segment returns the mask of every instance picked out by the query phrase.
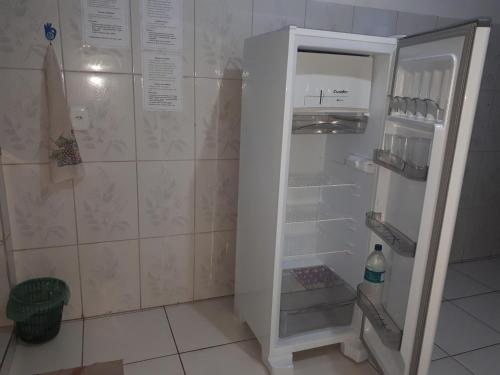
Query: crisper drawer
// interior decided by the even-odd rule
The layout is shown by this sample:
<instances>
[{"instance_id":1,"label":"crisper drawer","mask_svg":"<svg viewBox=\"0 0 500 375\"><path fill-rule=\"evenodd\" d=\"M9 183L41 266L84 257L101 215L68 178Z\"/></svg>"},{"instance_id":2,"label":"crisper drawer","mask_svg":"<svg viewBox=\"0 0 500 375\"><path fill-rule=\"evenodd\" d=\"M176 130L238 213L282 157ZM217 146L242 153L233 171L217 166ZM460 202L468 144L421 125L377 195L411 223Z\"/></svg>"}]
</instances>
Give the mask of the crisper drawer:
<instances>
[{"instance_id":1,"label":"crisper drawer","mask_svg":"<svg viewBox=\"0 0 500 375\"><path fill-rule=\"evenodd\" d=\"M283 270L280 312L280 327L279 336L283 337L323 328L347 326L351 323L356 295L354 290L326 265L316 266Z\"/></svg>"}]
</instances>

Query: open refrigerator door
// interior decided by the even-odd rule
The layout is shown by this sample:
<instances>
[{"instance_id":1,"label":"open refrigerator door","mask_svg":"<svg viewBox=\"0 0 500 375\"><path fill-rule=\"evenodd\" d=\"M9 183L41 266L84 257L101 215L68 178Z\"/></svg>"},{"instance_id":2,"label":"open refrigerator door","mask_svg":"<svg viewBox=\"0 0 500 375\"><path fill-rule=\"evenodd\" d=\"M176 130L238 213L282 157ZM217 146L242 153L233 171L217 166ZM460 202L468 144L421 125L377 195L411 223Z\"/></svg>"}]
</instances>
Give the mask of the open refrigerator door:
<instances>
[{"instance_id":1,"label":"open refrigerator door","mask_svg":"<svg viewBox=\"0 0 500 375\"><path fill-rule=\"evenodd\" d=\"M385 245L385 254L389 262L389 270L385 285L383 302L370 301L361 284L357 290L357 305L362 312L361 339L384 373L389 375L412 374L427 374L431 355L458 204L489 33L487 21L478 20L457 26L404 38L399 40L391 93L380 147L374 150L373 160L379 166L373 207L366 215L366 225L371 231L370 245L382 241Z\"/></svg>"}]
</instances>

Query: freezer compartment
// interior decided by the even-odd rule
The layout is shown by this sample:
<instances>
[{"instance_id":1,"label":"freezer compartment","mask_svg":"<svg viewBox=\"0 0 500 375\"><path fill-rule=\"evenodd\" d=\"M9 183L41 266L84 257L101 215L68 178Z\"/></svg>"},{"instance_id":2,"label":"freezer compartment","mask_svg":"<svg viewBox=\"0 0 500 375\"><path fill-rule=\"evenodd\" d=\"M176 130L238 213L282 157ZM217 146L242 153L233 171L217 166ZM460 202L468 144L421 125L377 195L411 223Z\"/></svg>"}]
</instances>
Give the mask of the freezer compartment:
<instances>
[{"instance_id":1,"label":"freezer compartment","mask_svg":"<svg viewBox=\"0 0 500 375\"><path fill-rule=\"evenodd\" d=\"M356 296L355 290L330 268L324 265L317 265L308 267L301 267L283 270L282 277L279 336L282 338L301 333L324 328L333 327L349 326L351 323Z\"/></svg>"},{"instance_id":2,"label":"freezer compartment","mask_svg":"<svg viewBox=\"0 0 500 375\"><path fill-rule=\"evenodd\" d=\"M396 351L400 350L403 332L396 324L391 317L382 304L373 303L363 289L363 284L359 284L357 290L357 304L363 313L363 317L369 321L377 333L382 343L388 348Z\"/></svg>"},{"instance_id":3,"label":"freezer compartment","mask_svg":"<svg viewBox=\"0 0 500 375\"><path fill-rule=\"evenodd\" d=\"M336 113L331 112L327 113L300 113L293 115L292 126L292 134L352 134L363 133L365 132L368 120L368 116L364 113Z\"/></svg>"},{"instance_id":4,"label":"freezer compartment","mask_svg":"<svg viewBox=\"0 0 500 375\"><path fill-rule=\"evenodd\" d=\"M407 257L415 258L416 242L412 241L409 237L389 223L382 221L382 214L377 212L368 212L366 215L366 225L389 246L398 254Z\"/></svg>"}]
</instances>

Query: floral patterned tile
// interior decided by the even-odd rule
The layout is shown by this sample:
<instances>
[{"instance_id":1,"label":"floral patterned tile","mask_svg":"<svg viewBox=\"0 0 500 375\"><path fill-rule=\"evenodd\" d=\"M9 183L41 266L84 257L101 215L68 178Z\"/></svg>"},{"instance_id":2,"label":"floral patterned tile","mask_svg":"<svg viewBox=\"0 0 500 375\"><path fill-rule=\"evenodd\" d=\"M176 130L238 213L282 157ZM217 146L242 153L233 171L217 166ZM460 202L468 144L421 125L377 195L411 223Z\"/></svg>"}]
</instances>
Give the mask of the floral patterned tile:
<instances>
[{"instance_id":1,"label":"floral patterned tile","mask_svg":"<svg viewBox=\"0 0 500 375\"><path fill-rule=\"evenodd\" d=\"M140 240L141 264L141 307L145 308L172 304L191 301L193 298L193 275L194 253L194 235L181 235L168 237L143 239Z\"/></svg>"},{"instance_id":2,"label":"floral patterned tile","mask_svg":"<svg viewBox=\"0 0 500 375\"><path fill-rule=\"evenodd\" d=\"M45 37L44 28L44 23L51 23L56 28L58 33L56 38L53 42L54 48L59 61L61 63L61 46L60 39L61 31L58 22L58 9L57 0L36 0L12 1L0 1L0 67L19 68L42 68L45 53L48 42Z\"/></svg>"},{"instance_id":3,"label":"floral patterned tile","mask_svg":"<svg viewBox=\"0 0 500 375\"><path fill-rule=\"evenodd\" d=\"M241 81L237 80L196 79L195 86L196 104L196 144L197 150L196 155L198 159L235 159L239 158L241 111Z\"/></svg>"},{"instance_id":4,"label":"floral patterned tile","mask_svg":"<svg viewBox=\"0 0 500 375\"><path fill-rule=\"evenodd\" d=\"M179 234L193 233L194 229L194 161L167 161L163 162L153 161L138 162L139 186L139 210L140 232L141 238Z\"/></svg>"},{"instance_id":5,"label":"floral patterned tile","mask_svg":"<svg viewBox=\"0 0 500 375\"><path fill-rule=\"evenodd\" d=\"M109 48L98 48L85 44L83 40L82 25L81 0L65 0L59 2L62 22L62 30L61 35L63 44L63 48L65 69L69 70L103 72L132 72L132 54L131 47L117 49Z\"/></svg>"},{"instance_id":6,"label":"floral patterned tile","mask_svg":"<svg viewBox=\"0 0 500 375\"><path fill-rule=\"evenodd\" d=\"M137 199L136 166L135 162L117 162L113 163L85 163L85 177L75 184L75 193L79 243L90 243L104 241L129 239L138 238Z\"/></svg>"},{"instance_id":7,"label":"floral patterned tile","mask_svg":"<svg viewBox=\"0 0 500 375\"><path fill-rule=\"evenodd\" d=\"M136 309L140 308L139 271L139 252L138 239L129 241L123 241L84 245L79 245L79 251L82 283L83 303L83 313L85 317Z\"/></svg>"},{"instance_id":8,"label":"floral patterned tile","mask_svg":"<svg viewBox=\"0 0 500 375\"><path fill-rule=\"evenodd\" d=\"M183 6L182 12L183 16L183 29L182 42L183 46L182 50L183 64L183 76L194 76L194 0L182 0ZM138 74L142 74L141 35L141 14L140 7L141 1L131 1L132 29L133 66L134 73Z\"/></svg>"},{"instance_id":9,"label":"floral patterned tile","mask_svg":"<svg viewBox=\"0 0 500 375\"><path fill-rule=\"evenodd\" d=\"M21 282L28 279L38 277L56 277L66 282L70 289L71 295L70 300L68 305L64 307L63 313L63 319L77 319L82 317L82 310L80 286L80 280L77 245L61 247L38 249L14 252L17 281Z\"/></svg>"},{"instance_id":10,"label":"floral patterned tile","mask_svg":"<svg viewBox=\"0 0 500 375\"><path fill-rule=\"evenodd\" d=\"M238 191L238 160L213 160L209 161L198 161L196 171L196 232L208 232L220 230L231 230L236 228Z\"/></svg>"},{"instance_id":11,"label":"floral patterned tile","mask_svg":"<svg viewBox=\"0 0 500 375\"><path fill-rule=\"evenodd\" d=\"M250 36L252 19L252 0L204 0L195 3L195 75L199 77L212 77L241 78L241 69L244 39Z\"/></svg>"},{"instance_id":12,"label":"floral patterned tile","mask_svg":"<svg viewBox=\"0 0 500 375\"><path fill-rule=\"evenodd\" d=\"M48 120L46 114L45 102L42 102L43 71L27 70L12 70L0 70L0 87L9 88L8 90L0 90L0 132L2 151L2 163L9 163L48 162L48 139L47 128Z\"/></svg>"},{"instance_id":13,"label":"floral patterned tile","mask_svg":"<svg viewBox=\"0 0 500 375\"><path fill-rule=\"evenodd\" d=\"M135 160L134 120L133 97L133 82L131 75L84 73L67 73L68 100L71 106L83 107L89 111L90 129L75 132L83 161L116 161Z\"/></svg>"},{"instance_id":14,"label":"floral patterned tile","mask_svg":"<svg viewBox=\"0 0 500 375\"><path fill-rule=\"evenodd\" d=\"M235 259L236 233L232 231L226 231L222 232L200 233L196 234L195 241L195 275L194 296L195 300L224 296L233 294L234 290L234 277Z\"/></svg>"},{"instance_id":15,"label":"floral patterned tile","mask_svg":"<svg viewBox=\"0 0 500 375\"><path fill-rule=\"evenodd\" d=\"M75 215L74 211L73 194L71 181L55 184L50 183L50 174L48 165L3 165L9 210L13 248L22 249L69 245L76 243Z\"/></svg>"},{"instance_id":16,"label":"floral patterned tile","mask_svg":"<svg viewBox=\"0 0 500 375\"><path fill-rule=\"evenodd\" d=\"M288 25L294 25L300 27L304 27L306 0L254 0L253 9L253 20L252 35L256 35L280 29Z\"/></svg>"},{"instance_id":17,"label":"floral patterned tile","mask_svg":"<svg viewBox=\"0 0 500 375\"><path fill-rule=\"evenodd\" d=\"M136 125L137 152L139 160L194 160L194 154L194 78L183 78L183 110L180 112L163 112L143 111L142 82L141 76L134 76L135 105Z\"/></svg>"}]
</instances>

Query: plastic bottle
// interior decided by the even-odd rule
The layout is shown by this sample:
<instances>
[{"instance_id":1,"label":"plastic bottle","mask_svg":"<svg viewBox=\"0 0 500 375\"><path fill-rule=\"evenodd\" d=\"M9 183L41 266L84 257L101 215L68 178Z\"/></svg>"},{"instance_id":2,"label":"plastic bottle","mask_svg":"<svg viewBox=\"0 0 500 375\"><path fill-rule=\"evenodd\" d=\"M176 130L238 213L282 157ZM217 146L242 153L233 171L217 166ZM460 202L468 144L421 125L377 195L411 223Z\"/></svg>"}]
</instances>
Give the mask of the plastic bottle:
<instances>
[{"instance_id":1,"label":"plastic bottle","mask_svg":"<svg viewBox=\"0 0 500 375\"><path fill-rule=\"evenodd\" d=\"M382 244L376 244L372 253L368 256L365 268L363 287L363 292L370 300L374 304L380 304L382 303L386 266L386 261L382 251Z\"/></svg>"}]
</instances>

